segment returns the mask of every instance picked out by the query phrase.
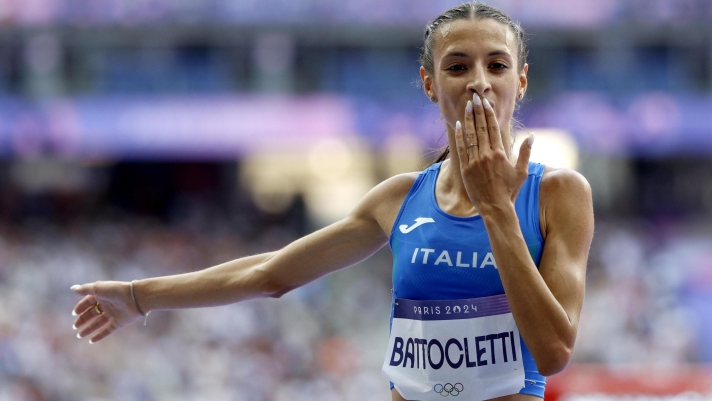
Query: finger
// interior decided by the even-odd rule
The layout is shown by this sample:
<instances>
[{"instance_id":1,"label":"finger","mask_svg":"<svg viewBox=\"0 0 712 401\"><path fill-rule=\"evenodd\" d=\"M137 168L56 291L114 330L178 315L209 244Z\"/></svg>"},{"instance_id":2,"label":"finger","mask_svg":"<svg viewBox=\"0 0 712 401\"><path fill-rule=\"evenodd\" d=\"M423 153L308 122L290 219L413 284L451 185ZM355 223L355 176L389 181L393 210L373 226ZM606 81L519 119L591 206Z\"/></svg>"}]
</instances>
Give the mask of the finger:
<instances>
[{"instance_id":1,"label":"finger","mask_svg":"<svg viewBox=\"0 0 712 401\"><path fill-rule=\"evenodd\" d=\"M463 136L462 124L457 120L455 130L455 142L456 150L460 163L466 162L469 160L468 157L467 150Z\"/></svg>"},{"instance_id":2,"label":"finger","mask_svg":"<svg viewBox=\"0 0 712 401\"><path fill-rule=\"evenodd\" d=\"M78 337L83 338L92 334L96 332L105 326L109 323L109 319L104 315L100 315L91 321L84 327L78 332Z\"/></svg>"},{"instance_id":3,"label":"finger","mask_svg":"<svg viewBox=\"0 0 712 401\"><path fill-rule=\"evenodd\" d=\"M98 334L94 335L90 340L90 343L95 343L107 337L117 330L117 328L112 324L108 324L101 329Z\"/></svg>"},{"instance_id":4,"label":"finger","mask_svg":"<svg viewBox=\"0 0 712 401\"><path fill-rule=\"evenodd\" d=\"M466 108L465 119L465 126L464 141L465 151L467 156L460 160L466 161L473 160L477 157L478 153L476 147L478 143L476 134L475 129L474 106L472 101L468 100Z\"/></svg>"},{"instance_id":5,"label":"finger","mask_svg":"<svg viewBox=\"0 0 712 401\"><path fill-rule=\"evenodd\" d=\"M486 117L487 128L488 132L488 137L490 141L491 147L494 150L500 150L504 151L501 134L499 128L497 119L493 109L489 101L485 98L483 102L484 113Z\"/></svg>"},{"instance_id":6,"label":"finger","mask_svg":"<svg viewBox=\"0 0 712 401\"><path fill-rule=\"evenodd\" d=\"M524 141L520 147L519 155L517 161L515 168L516 170L521 171L528 172L528 167L529 161L531 154L531 152L535 138L534 133L531 133L529 137Z\"/></svg>"},{"instance_id":7,"label":"finger","mask_svg":"<svg viewBox=\"0 0 712 401\"><path fill-rule=\"evenodd\" d=\"M77 284L70 287L70 291L71 290L81 295L85 295L94 294L95 292L95 284L97 283L90 283L86 284L80 285Z\"/></svg>"},{"instance_id":8,"label":"finger","mask_svg":"<svg viewBox=\"0 0 712 401\"><path fill-rule=\"evenodd\" d=\"M93 295L87 295L77 303L72 311L72 315L75 316L80 315L87 311L87 310L91 308L97 303L97 298Z\"/></svg>"},{"instance_id":9,"label":"finger","mask_svg":"<svg viewBox=\"0 0 712 401\"><path fill-rule=\"evenodd\" d=\"M83 312L75 321L73 325L73 329L80 329L84 326L89 323L97 317L104 314L97 312L94 306L91 308Z\"/></svg>"},{"instance_id":10,"label":"finger","mask_svg":"<svg viewBox=\"0 0 712 401\"><path fill-rule=\"evenodd\" d=\"M466 108L465 116L464 135L465 141L464 141L467 151L471 150L471 145L477 144L477 139L474 125L475 121L473 111L473 102L468 100Z\"/></svg>"},{"instance_id":11,"label":"finger","mask_svg":"<svg viewBox=\"0 0 712 401\"><path fill-rule=\"evenodd\" d=\"M479 153L481 153L490 149L490 142L488 137L487 124L486 116L485 115L482 100L476 92L473 96L474 111L475 119L475 128Z\"/></svg>"}]
</instances>

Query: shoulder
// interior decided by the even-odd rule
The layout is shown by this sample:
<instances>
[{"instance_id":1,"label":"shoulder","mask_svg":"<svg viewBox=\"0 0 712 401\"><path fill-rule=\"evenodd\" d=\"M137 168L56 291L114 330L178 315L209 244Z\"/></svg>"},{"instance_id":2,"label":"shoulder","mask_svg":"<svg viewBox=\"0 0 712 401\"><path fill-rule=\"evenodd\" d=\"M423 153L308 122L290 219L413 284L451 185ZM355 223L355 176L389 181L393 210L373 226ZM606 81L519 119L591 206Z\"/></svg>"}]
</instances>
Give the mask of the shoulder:
<instances>
[{"instance_id":1,"label":"shoulder","mask_svg":"<svg viewBox=\"0 0 712 401\"><path fill-rule=\"evenodd\" d=\"M394 198L405 198L410 189L417 179L421 172L411 172L396 175L385 180L371 190L368 194L374 197L377 197L381 200L386 200Z\"/></svg>"},{"instance_id":2,"label":"shoulder","mask_svg":"<svg viewBox=\"0 0 712 401\"><path fill-rule=\"evenodd\" d=\"M542 176L540 191L542 196L555 195L567 196L567 194L574 195L578 193L589 194L592 192L589 184L585 177L579 173L573 170L565 168L555 168L546 166Z\"/></svg>"},{"instance_id":3,"label":"shoulder","mask_svg":"<svg viewBox=\"0 0 712 401\"><path fill-rule=\"evenodd\" d=\"M585 177L574 170L563 168L552 168L547 166L542 176L540 188L540 217L544 234L553 227L560 224L570 224L576 221L593 219L593 211L591 187Z\"/></svg>"},{"instance_id":4,"label":"shoulder","mask_svg":"<svg viewBox=\"0 0 712 401\"><path fill-rule=\"evenodd\" d=\"M396 217L405 198L421 172L410 172L396 175L385 180L369 191L359 203L352 213L353 217L365 218L375 220L381 227L385 233L390 233L390 229Z\"/></svg>"}]
</instances>

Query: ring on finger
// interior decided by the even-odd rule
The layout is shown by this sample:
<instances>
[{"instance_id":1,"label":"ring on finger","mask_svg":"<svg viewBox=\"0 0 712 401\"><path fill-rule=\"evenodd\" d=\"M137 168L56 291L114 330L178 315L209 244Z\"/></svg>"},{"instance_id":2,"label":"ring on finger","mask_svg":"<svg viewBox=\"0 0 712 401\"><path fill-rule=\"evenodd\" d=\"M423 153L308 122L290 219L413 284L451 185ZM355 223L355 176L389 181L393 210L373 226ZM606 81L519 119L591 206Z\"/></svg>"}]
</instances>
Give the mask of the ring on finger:
<instances>
[{"instance_id":1,"label":"ring on finger","mask_svg":"<svg viewBox=\"0 0 712 401\"><path fill-rule=\"evenodd\" d=\"M468 149L472 147L478 146L480 145L476 144L471 143L468 145Z\"/></svg>"},{"instance_id":2,"label":"ring on finger","mask_svg":"<svg viewBox=\"0 0 712 401\"><path fill-rule=\"evenodd\" d=\"M100 307L100 303L96 303L94 306L94 310L97 314L98 315L103 315L104 313L104 312Z\"/></svg>"}]
</instances>

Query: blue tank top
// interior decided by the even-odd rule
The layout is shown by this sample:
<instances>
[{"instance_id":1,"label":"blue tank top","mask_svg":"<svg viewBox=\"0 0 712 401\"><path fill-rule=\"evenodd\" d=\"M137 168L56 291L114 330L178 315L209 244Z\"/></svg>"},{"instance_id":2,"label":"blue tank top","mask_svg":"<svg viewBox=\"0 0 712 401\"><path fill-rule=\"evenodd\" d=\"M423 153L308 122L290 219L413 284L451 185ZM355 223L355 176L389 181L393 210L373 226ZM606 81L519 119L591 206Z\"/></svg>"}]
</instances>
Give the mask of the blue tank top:
<instances>
[{"instance_id":1,"label":"blue tank top","mask_svg":"<svg viewBox=\"0 0 712 401\"><path fill-rule=\"evenodd\" d=\"M449 300L473 298L504 294L504 290L498 271L486 230L481 216L459 217L447 214L438 205L435 198L435 184L442 163L436 163L420 173L404 200L391 232L390 243L394 261L392 273L393 287L393 297L417 300ZM523 235L533 261L539 267L544 241L540 230L539 215L539 188L545 165L530 162L528 178L523 185L515 202L515 208ZM544 398L545 378L538 371L532 356L522 339L521 344L525 374L525 384L520 393Z\"/></svg>"}]
</instances>

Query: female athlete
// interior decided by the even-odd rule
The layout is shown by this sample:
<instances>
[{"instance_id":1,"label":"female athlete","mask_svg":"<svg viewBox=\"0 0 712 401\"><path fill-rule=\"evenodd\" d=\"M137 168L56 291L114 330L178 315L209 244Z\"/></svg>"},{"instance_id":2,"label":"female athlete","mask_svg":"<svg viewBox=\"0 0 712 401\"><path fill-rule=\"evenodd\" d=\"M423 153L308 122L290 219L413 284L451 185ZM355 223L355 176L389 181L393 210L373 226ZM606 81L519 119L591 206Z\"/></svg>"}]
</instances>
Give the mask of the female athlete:
<instances>
[{"instance_id":1,"label":"female athlete","mask_svg":"<svg viewBox=\"0 0 712 401\"><path fill-rule=\"evenodd\" d=\"M242 258L196 272L127 282L105 281L73 286L73 291L84 296L74 308L79 336L98 342L152 310L217 306L260 297L278 297L317 278L359 262L389 243L394 256L391 334L382 372L391 382L393 400L432 400L451 395L470 400L494 399L525 400L544 396L545 377L563 370L572 355L584 293L585 271L594 226L590 186L582 176L567 169L555 169L528 161L535 137L530 136L520 148L515 162L512 156L512 122L515 106L527 89L526 51L521 27L496 8L477 3L466 3L446 11L426 27L420 74L426 96L439 106L446 126L450 152L423 172L397 175L374 187L344 219L300 239L277 251Z\"/></svg>"}]
</instances>

